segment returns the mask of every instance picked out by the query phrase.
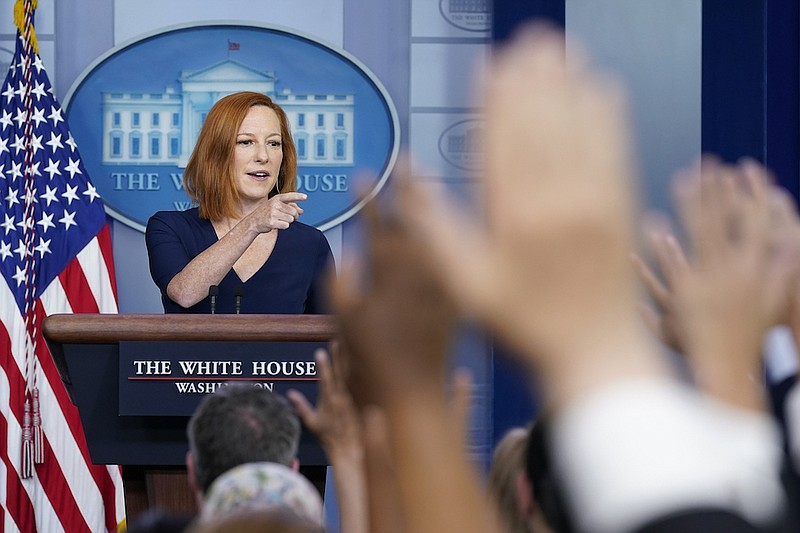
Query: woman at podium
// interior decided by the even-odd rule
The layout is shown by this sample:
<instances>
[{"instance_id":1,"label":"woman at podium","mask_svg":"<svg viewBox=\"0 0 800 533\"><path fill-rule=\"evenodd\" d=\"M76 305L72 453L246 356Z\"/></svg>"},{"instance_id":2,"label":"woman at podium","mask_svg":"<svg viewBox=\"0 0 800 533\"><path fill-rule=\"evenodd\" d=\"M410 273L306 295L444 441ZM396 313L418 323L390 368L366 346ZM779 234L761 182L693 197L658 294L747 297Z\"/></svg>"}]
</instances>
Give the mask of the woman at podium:
<instances>
[{"instance_id":1,"label":"woman at podium","mask_svg":"<svg viewBox=\"0 0 800 533\"><path fill-rule=\"evenodd\" d=\"M222 98L209 111L183 175L184 187L196 206L185 211L159 211L149 219L145 235L151 275L161 292L165 313L241 313L294 314L325 313L323 281L334 261L329 244L322 232L298 221L306 195L296 191L296 151L285 112L266 95L254 92L240 92Z\"/></svg>"}]
</instances>

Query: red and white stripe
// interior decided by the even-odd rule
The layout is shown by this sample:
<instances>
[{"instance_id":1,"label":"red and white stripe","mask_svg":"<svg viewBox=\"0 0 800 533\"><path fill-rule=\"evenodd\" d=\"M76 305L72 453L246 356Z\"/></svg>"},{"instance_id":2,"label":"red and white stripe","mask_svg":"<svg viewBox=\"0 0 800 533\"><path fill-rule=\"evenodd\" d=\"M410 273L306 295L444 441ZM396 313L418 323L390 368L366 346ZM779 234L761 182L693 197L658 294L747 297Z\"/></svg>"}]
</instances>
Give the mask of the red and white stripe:
<instances>
[{"instance_id":1,"label":"red and white stripe","mask_svg":"<svg viewBox=\"0 0 800 533\"><path fill-rule=\"evenodd\" d=\"M70 401L43 339L37 343L37 384L39 389L45 448L45 463L36 465L35 475L28 480L20 477L25 351L25 323L6 284L0 284L0 426L0 519L3 531L90 532L115 531L125 516L124 497L120 467L115 465L95 465L91 462L77 408ZM110 237L106 226L70 263L64 270L43 292L40 299L43 316L58 313L117 313Z\"/></svg>"}]
</instances>

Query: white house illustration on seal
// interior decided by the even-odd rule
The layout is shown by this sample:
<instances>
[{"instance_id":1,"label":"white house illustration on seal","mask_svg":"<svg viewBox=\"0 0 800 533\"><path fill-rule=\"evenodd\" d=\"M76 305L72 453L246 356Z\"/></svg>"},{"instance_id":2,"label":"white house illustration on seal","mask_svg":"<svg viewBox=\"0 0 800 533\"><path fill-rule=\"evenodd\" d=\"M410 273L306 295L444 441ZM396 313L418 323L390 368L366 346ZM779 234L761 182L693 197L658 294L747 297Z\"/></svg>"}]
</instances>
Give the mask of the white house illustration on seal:
<instances>
[{"instance_id":1,"label":"white house illustration on seal","mask_svg":"<svg viewBox=\"0 0 800 533\"><path fill-rule=\"evenodd\" d=\"M229 94L241 91L254 91L268 95L285 110L290 123L298 154L298 166L347 166L353 163L354 96L350 94L295 94L288 88L276 93L276 77L274 72L257 70L234 60L228 59L198 70L181 72L177 79L179 90L169 87L162 93L113 92L103 93L103 164L165 165L185 167L207 113L216 101Z\"/></svg>"}]
</instances>

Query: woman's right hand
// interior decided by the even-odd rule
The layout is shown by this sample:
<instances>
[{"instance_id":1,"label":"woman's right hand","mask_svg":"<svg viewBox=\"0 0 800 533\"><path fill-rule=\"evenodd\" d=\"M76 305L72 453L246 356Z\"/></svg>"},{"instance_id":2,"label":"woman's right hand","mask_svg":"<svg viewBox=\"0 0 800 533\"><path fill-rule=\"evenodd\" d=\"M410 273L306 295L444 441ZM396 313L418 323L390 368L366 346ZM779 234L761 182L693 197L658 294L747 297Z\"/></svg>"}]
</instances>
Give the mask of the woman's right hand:
<instances>
[{"instance_id":1,"label":"woman's right hand","mask_svg":"<svg viewBox=\"0 0 800 533\"><path fill-rule=\"evenodd\" d=\"M296 192L288 192L275 195L267 201L259 205L248 217L252 221L254 227L258 233L267 233L275 229L287 229L291 223L295 221L305 211L296 203L298 202L307 199L307 194Z\"/></svg>"}]
</instances>

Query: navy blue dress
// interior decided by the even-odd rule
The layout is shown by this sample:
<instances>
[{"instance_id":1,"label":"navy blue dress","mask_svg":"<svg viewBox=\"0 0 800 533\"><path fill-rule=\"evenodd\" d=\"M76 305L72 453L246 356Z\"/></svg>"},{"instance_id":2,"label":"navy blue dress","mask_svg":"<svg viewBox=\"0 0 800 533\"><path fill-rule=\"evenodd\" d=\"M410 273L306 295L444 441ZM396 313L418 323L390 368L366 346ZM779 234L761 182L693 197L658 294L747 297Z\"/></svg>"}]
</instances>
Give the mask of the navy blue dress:
<instances>
[{"instance_id":1,"label":"navy blue dress","mask_svg":"<svg viewBox=\"0 0 800 533\"><path fill-rule=\"evenodd\" d=\"M285 314L320 314L328 311L324 303L324 280L333 264L333 258L329 244L323 233L315 228L295 221L286 230L279 230L275 247L265 264L249 279L244 283L232 268L220 283L216 304L216 313L234 313L237 289L241 295L240 313ZM167 285L193 258L219 240L210 221L199 217L197 207L186 211L159 211L148 220L145 236L151 275L161 292L165 313L210 313L210 299L206 298L190 308L183 308L167 296Z\"/></svg>"}]
</instances>

